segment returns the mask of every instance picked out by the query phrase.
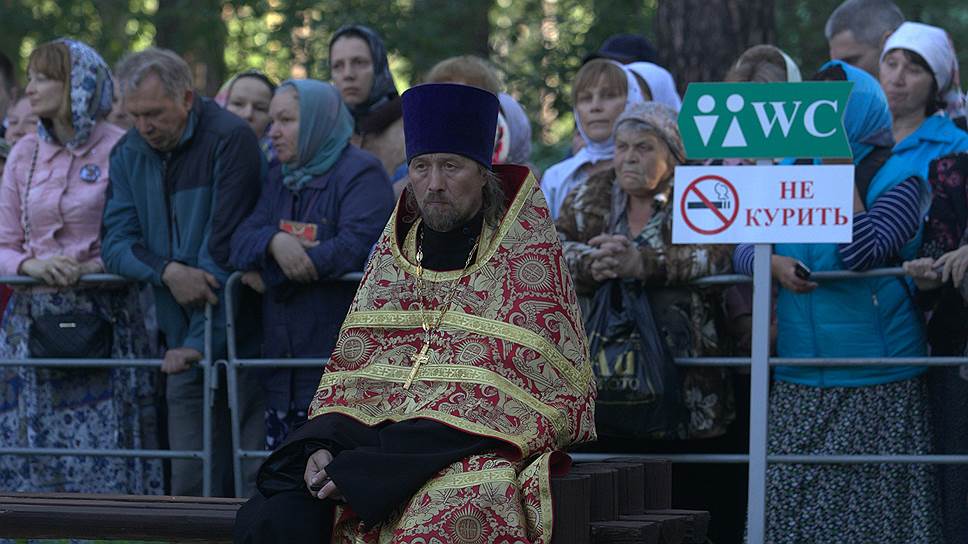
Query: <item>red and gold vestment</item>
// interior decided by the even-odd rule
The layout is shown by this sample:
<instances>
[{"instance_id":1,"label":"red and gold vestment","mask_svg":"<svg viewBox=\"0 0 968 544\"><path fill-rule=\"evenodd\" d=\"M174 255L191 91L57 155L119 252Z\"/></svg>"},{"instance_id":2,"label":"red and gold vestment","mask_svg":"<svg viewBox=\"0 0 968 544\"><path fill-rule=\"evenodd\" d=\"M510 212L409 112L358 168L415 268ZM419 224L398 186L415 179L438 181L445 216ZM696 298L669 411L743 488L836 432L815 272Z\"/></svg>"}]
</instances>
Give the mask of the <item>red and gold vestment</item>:
<instances>
[{"instance_id":1,"label":"red and gold vestment","mask_svg":"<svg viewBox=\"0 0 968 544\"><path fill-rule=\"evenodd\" d=\"M498 225L485 224L477 254L464 273L423 270L424 289L418 289L415 260L419 214L407 207L408 195L404 194L375 249L310 408L310 418L331 413L343 414L369 425L419 418L434 420L472 434L499 439L508 445L506 451L472 456L448 467L424 485L389 521L366 532L348 508L338 509L333 542L528 542L549 543L552 519L549 473L564 456L553 454L572 444L594 440L594 381L588 361L586 341L575 292L548 208L533 176L525 167L506 165L493 168L502 177L508 209ZM421 366L410 389L402 387L424 342L422 319L435 323L451 289L459 289L430 341L428 362Z\"/></svg>"}]
</instances>

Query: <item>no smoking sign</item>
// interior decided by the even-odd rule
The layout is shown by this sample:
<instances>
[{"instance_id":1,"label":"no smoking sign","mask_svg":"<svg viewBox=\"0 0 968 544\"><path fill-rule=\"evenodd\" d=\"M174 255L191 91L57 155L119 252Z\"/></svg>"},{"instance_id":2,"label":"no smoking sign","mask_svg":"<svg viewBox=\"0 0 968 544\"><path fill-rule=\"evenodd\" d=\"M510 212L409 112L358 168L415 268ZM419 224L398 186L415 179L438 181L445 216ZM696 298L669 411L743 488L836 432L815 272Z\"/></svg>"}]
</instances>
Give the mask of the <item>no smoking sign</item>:
<instances>
[{"instance_id":1,"label":"no smoking sign","mask_svg":"<svg viewBox=\"0 0 968 544\"><path fill-rule=\"evenodd\" d=\"M852 241L853 165L799 165L751 166L677 166L675 171L673 213L673 244L748 243L842 243Z\"/></svg>"},{"instance_id":2,"label":"no smoking sign","mask_svg":"<svg viewBox=\"0 0 968 544\"><path fill-rule=\"evenodd\" d=\"M730 227L736 219L740 208L738 192L733 184L724 177L717 175L704 175L692 181L685 190L684 196L680 201L680 213L686 225L697 233L705 235L711 235L721 233Z\"/></svg>"}]
</instances>

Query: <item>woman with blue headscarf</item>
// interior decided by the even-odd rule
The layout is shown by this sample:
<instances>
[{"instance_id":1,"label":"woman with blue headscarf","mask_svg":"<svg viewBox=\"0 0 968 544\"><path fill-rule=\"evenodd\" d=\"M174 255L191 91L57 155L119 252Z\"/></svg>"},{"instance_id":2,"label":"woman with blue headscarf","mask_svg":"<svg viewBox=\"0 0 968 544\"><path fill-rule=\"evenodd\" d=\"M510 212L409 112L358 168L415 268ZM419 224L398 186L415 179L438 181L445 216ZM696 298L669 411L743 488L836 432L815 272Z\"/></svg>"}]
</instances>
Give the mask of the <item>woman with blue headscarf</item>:
<instances>
[{"instance_id":1,"label":"woman with blue headscarf","mask_svg":"<svg viewBox=\"0 0 968 544\"><path fill-rule=\"evenodd\" d=\"M836 60L826 64L815 79L848 80L854 83L843 120L856 165L853 241L845 244L776 244L771 268L781 287L777 300L778 336L776 351L781 358L852 357L883 358L924 356L927 352L922 323L906 280L895 277L864 278L817 283L797 277L794 268L799 261L813 271L862 270L889 265L916 255L928 193L926 181L891 154L893 141L886 97L875 80L865 72ZM931 448L924 366L795 367L776 366L770 397L769 454L928 454ZM830 465L771 464L768 468L767 511L767 541L773 543L860 543L881 542L932 543L941 542L935 482L929 466L892 464ZM740 246L733 259L738 272L752 272L750 246Z\"/></svg>"},{"instance_id":2,"label":"woman with blue headscarf","mask_svg":"<svg viewBox=\"0 0 968 544\"><path fill-rule=\"evenodd\" d=\"M151 356L135 286L100 287L78 283L82 275L102 272L101 223L109 177L109 153L124 132L104 119L111 108L113 87L109 69L98 53L81 42L64 39L39 45L29 57L26 96L39 120L37 133L22 137L13 148L0 185L0 275L28 275L40 284L15 290L0 329L0 359L60 358L143 358ZM134 368L56 369L0 367L0 441L6 447L96 449L157 449L158 441L154 403L154 371ZM6 491L159 494L163 491L162 466L159 460L94 457L1 457L0 462L0 489Z\"/></svg>"},{"instance_id":3,"label":"woman with blue headscarf","mask_svg":"<svg viewBox=\"0 0 968 544\"><path fill-rule=\"evenodd\" d=\"M356 290L356 283L338 281L345 274L362 270L370 250L386 224L394 203L391 185L378 158L349 144L354 125L352 116L333 85L314 80L287 80L277 89L269 107L272 123L269 134L281 165L272 169L256 209L236 230L231 243L233 265L248 272L242 281L263 294L264 358L328 357ZM322 373L322 366L310 369L273 369L263 382L266 390L267 449L280 445L294 425L306 420L307 410Z\"/></svg>"}]
</instances>

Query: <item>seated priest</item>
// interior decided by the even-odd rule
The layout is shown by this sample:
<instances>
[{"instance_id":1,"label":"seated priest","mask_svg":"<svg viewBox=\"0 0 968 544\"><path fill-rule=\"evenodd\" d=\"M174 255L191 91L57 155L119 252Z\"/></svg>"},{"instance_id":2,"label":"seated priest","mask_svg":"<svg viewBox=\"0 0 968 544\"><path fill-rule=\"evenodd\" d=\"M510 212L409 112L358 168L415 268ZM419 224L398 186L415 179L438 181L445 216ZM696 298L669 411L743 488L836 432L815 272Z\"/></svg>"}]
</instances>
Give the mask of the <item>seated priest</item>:
<instances>
[{"instance_id":1,"label":"seated priest","mask_svg":"<svg viewBox=\"0 0 968 544\"><path fill-rule=\"evenodd\" d=\"M499 542L550 543L552 514L549 474L567 468L568 456L556 452L572 444L594 440L594 386L575 292L543 194L527 167L491 164L499 100L486 90L454 84L427 84L412 88L402 95L405 138L410 181L376 247L309 410L310 419L264 462L258 475L259 493L238 512L234 542L310 542L359 543L396 542L483 543Z\"/></svg>"}]
</instances>

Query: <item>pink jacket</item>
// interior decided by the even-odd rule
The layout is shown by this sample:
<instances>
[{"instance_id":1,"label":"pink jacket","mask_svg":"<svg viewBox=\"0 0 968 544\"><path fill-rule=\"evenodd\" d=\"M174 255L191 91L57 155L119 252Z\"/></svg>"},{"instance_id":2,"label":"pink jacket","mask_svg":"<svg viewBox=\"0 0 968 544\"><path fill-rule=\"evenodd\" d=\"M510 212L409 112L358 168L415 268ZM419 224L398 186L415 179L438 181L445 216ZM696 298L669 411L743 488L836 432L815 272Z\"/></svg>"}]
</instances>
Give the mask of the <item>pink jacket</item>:
<instances>
[{"instance_id":1,"label":"pink jacket","mask_svg":"<svg viewBox=\"0 0 968 544\"><path fill-rule=\"evenodd\" d=\"M100 233L108 179L109 156L114 144L123 136L124 131L102 120L95 127L86 144L72 151L63 146L42 142L35 133L25 136L12 148L5 167L0 188L0 275L16 275L22 263L31 258L47 258L60 255L70 257L82 263L93 260L100 261ZM30 240L26 243L22 223L22 206L34 150L39 144L37 160L27 201Z\"/></svg>"}]
</instances>

